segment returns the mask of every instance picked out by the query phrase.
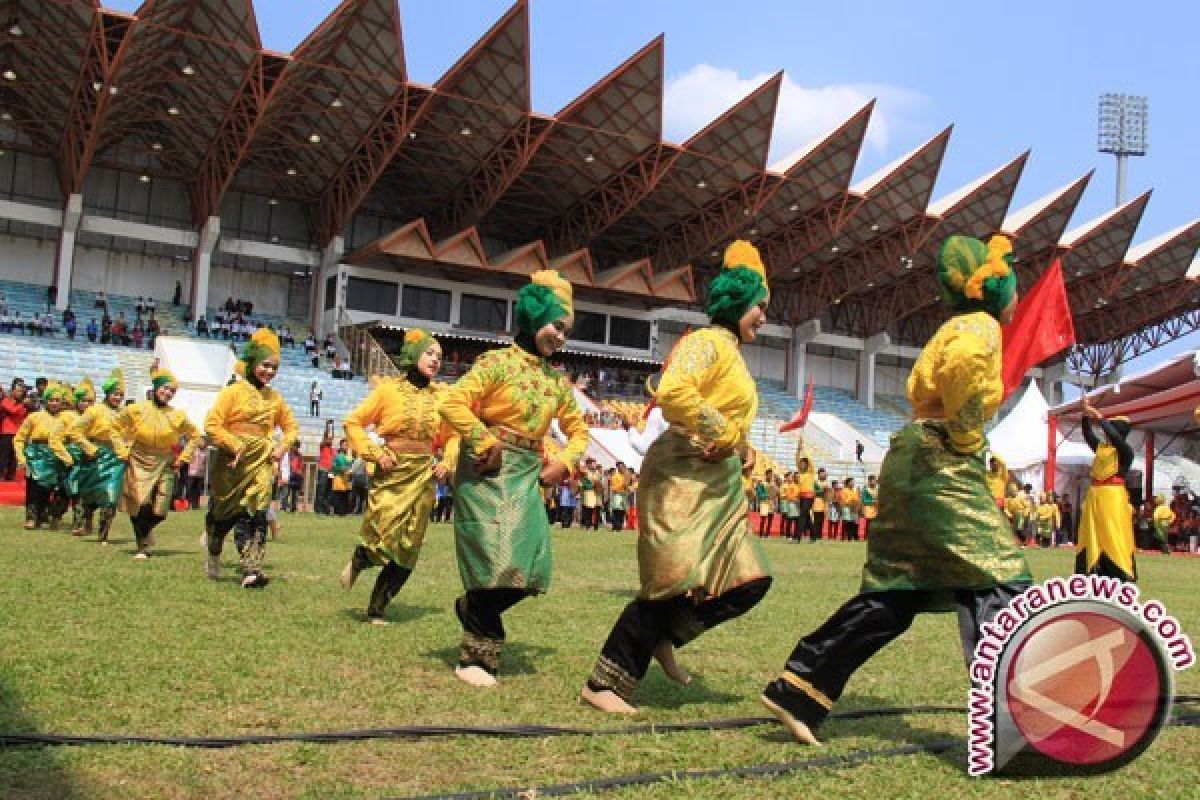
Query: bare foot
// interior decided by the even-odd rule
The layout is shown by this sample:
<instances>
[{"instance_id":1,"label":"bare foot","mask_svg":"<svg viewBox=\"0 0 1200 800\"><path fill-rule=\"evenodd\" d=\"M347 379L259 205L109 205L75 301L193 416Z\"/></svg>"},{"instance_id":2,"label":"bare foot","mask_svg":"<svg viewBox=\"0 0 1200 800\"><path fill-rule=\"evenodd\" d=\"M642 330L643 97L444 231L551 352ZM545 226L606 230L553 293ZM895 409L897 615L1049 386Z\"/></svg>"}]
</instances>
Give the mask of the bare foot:
<instances>
[{"instance_id":1,"label":"bare foot","mask_svg":"<svg viewBox=\"0 0 1200 800\"><path fill-rule=\"evenodd\" d=\"M591 706L606 713L627 714L638 714L638 709L632 706L614 692L610 690L595 691L585 685L581 691L581 698Z\"/></svg>"},{"instance_id":2,"label":"bare foot","mask_svg":"<svg viewBox=\"0 0 1200 800\"><path fill-rule=\"evenodd\" d=\"M480 667L472 665L467 667L455 667L455 674L460 680L476 688L492 688L497 685L497 681L495 677Z\"/></svg>"},{"instance_id":3,"label":"bare foot","mask_svg":"<svg viewBox=\"0 0 1200 800\"><path fill-rule=\"evenodd\" d=\"M339 580L342 589L346 591L350 591L354 585L357 579L359 573L355 568L353 561L349 561L346 565L340 575Z\"/></svg>"},{"instance_id":4,"label":"bare foot","mask_svg":"<svg viewBox=\"0 0 1200 800\"><path fill-rule=\"evenodd\" d=\"M788 711L771 700L765 694L760 696L760 701L789 731L795 739L804 744L815 746L821 746L820 742L806 724L797 719Z\"/></svg>"},{"instance_id":5,"label":"bare foot","mask_svg":"<svg viewBox=\"0 0 1200 800\"><path fill-rule=\"evenodd\" d=\"M659 642L653 650L653 657L660 665L669 679L681 685L688 685L692 679L691 675L679 666L675 658L675 651L672 642L665 640Z\"/></svg>"}]
</instances>

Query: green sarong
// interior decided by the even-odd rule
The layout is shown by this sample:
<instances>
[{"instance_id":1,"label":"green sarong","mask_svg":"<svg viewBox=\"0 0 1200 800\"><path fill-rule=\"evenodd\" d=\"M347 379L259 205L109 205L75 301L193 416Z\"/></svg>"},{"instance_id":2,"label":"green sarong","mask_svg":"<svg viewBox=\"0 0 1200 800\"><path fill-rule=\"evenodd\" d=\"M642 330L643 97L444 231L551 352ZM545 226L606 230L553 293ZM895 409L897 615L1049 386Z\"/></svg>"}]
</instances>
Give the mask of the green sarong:
<instances>
[{"instance_id":1,"label":"green sarong","mask_svg":"<svg viewBox=\"0 0 1200 800\"><path fill-rule=\"evenodd\" d=\"M27 477L42 487L50 489L61 488L65 482L67 471L66 467L55 455L48 444L40 442L32 442L25 445L24 452Z\"/></svg>"},{"instance_id":2,"label":"green sarong","mask_svg":"<svg viewBox=\"0 0 1200 800\"><path fill-rule=\"evenodd\" d=\"M549 589L552 570L552 549L548 520L539 485L541 454L523 449L504 448L501 468L497 474L481 475L467 454L459 460L456 476L454 527L457 561L462 582L465 590L512 588L543 592Z\"/></svg>"},{"instance_id":3,"label":"green sarong","mask_svg":"<svg viewBox=\"0 0 1200 800\"><path fill-rule=\"evenodd\" d=\"M78 497L80 489L80 471L84 462L84 453L82 449L79 445L72 443L65 445L65 448L72 458L73 464L67 471L65 479L65 488L69 497Z\"/></svg>"},{"instance_id":4,"label":"green sarong","mask_svg":"<svg viewBox=\"0 0 1200 800\"><path fill-rule=\"evenodd\" d=\"M78 496L85 506L94 506L100 508L115 508L120 497L125 471L125 465L111 448L105 445L98 445L95 457L80 464L77 478L79 483Z\"/></svg>"},{"instance_id":5,"label":"green sarong","mask_svg":"<svg viewBox=\"0 0 1200 800\"><path fill-rule=\"evenodd\" d=\"M861 591L933 590L922 611L954 609L953 590L991 588L1001 584L1031 580L1031 575L1002 511L998 508L986 482L986 464L982 452L970 455L957 454L949 445L945 422L919 421L908 424L894 435L881 469L878 515L872 524Z\"/></svg>"}]
</instances>

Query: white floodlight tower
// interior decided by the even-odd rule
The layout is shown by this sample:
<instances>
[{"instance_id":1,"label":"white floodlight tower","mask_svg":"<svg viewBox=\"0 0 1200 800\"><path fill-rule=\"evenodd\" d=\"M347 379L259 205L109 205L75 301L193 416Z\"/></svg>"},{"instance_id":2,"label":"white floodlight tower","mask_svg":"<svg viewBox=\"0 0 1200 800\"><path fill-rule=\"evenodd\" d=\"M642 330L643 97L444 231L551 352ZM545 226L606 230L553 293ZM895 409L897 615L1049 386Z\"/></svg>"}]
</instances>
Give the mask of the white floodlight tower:
<instances>
[{"instance_id":1,"label":"white floodlight tower","mask_svg":"<svg viewBox=\"0 0 1200 800\"><path fill-rule=\"evenodd\" d=\"M1149 129L1148 98L1143 96L1114 93L1105 93L1099 97L1098 131L1098 152L1114 154L1117 162L1116 205L1121 205L1125 199L1126 173L1127 160L1129 156L1144 156L1147 151Z\"/></svg>"}]
</instances>

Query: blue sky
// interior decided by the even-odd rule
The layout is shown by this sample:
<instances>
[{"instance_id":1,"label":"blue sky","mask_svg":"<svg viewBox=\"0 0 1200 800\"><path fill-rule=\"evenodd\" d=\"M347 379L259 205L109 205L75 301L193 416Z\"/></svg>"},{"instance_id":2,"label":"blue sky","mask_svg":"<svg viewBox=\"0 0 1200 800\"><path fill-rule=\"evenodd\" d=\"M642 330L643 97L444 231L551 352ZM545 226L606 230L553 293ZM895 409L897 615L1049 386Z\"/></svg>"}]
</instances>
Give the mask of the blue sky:
<instances>
[{"instance_id":1,"label":"blue sky","mask_svg":"<svg viewBox=\"0 0 1200 800\"><path fill-rule=\"evenodd\" d=\"M955 127L933 197L941 197L1030 148L1032 153L1013 201L1015 209L1095 168L1096 173L1070 227L1109 210L1114 202L1114 160L1096 152L1096 104L1101 92L1118 91L1150 96L1150 154L1130 161L1129 196L1154 188L1136 243L1200 217L1200 154L1196 151L1200 117L1200 67L1195 38L1200 26L1200 4L1183 0L1142 4L1073 0L941 0L806 2L779 0L737 3L695 0L531 0L533 99L535 111L555 113L659 33L666 35L666 136L680 142L759 82L781 68L787 76L769 162L781 161L811 138L827 131L873 96L880 99L856 177L861 178L927 140L950 123ZM512 5L508 0L408 0L400 4L408 73L414 81L432 83ZM265 47L288 52L338 4L330 0L257 0L255 7ZM1151 362L1200 342L1195 333L1177 346L1150 355ZM114 0L112 6L132 12L140 3Z\"/></svg>"}]
</instances>

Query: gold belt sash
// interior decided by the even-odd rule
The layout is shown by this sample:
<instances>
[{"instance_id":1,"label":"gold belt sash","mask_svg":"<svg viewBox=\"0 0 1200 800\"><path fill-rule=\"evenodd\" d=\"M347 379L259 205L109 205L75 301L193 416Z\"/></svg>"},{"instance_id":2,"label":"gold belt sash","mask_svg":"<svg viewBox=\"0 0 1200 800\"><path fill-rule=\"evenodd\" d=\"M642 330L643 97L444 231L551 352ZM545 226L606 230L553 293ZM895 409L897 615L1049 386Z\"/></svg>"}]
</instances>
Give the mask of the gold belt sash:
<instances>
[{"instance_id":1,"label":"gold belt sash","mask_svg":"<svg viewBox=\"0 0 1200 800\"><path fill-rule=\"evenodd\" d=\"M228 431L236 435L243 436L265 437L270 435L269 430L264 430L263 426L249 423L234 423L227 426Z\"/></svg>"},{"instance_id":2,"label":"gold belt sash","mask_svg":"<svg viewBox=\"0 0 1200 800\"><path fill-rule=\"evenodd\" d=\"M432 455L433 451L433 442L426 440L422 440L399 437L385 439L385 445L393 454L400 455Z\"/></svg>"},{"instance_id":3,"label":"gold belt sash","mask_svg":"<svg viewBox=\"0 0 1200 800\"><path fill-rule=\"evenodd\" d=\"M530 437L504 427L497 426L490 429L491 434L504 444L516 448L540 453L543 449L542 440Z\"/></svg>"}]
</instances>

